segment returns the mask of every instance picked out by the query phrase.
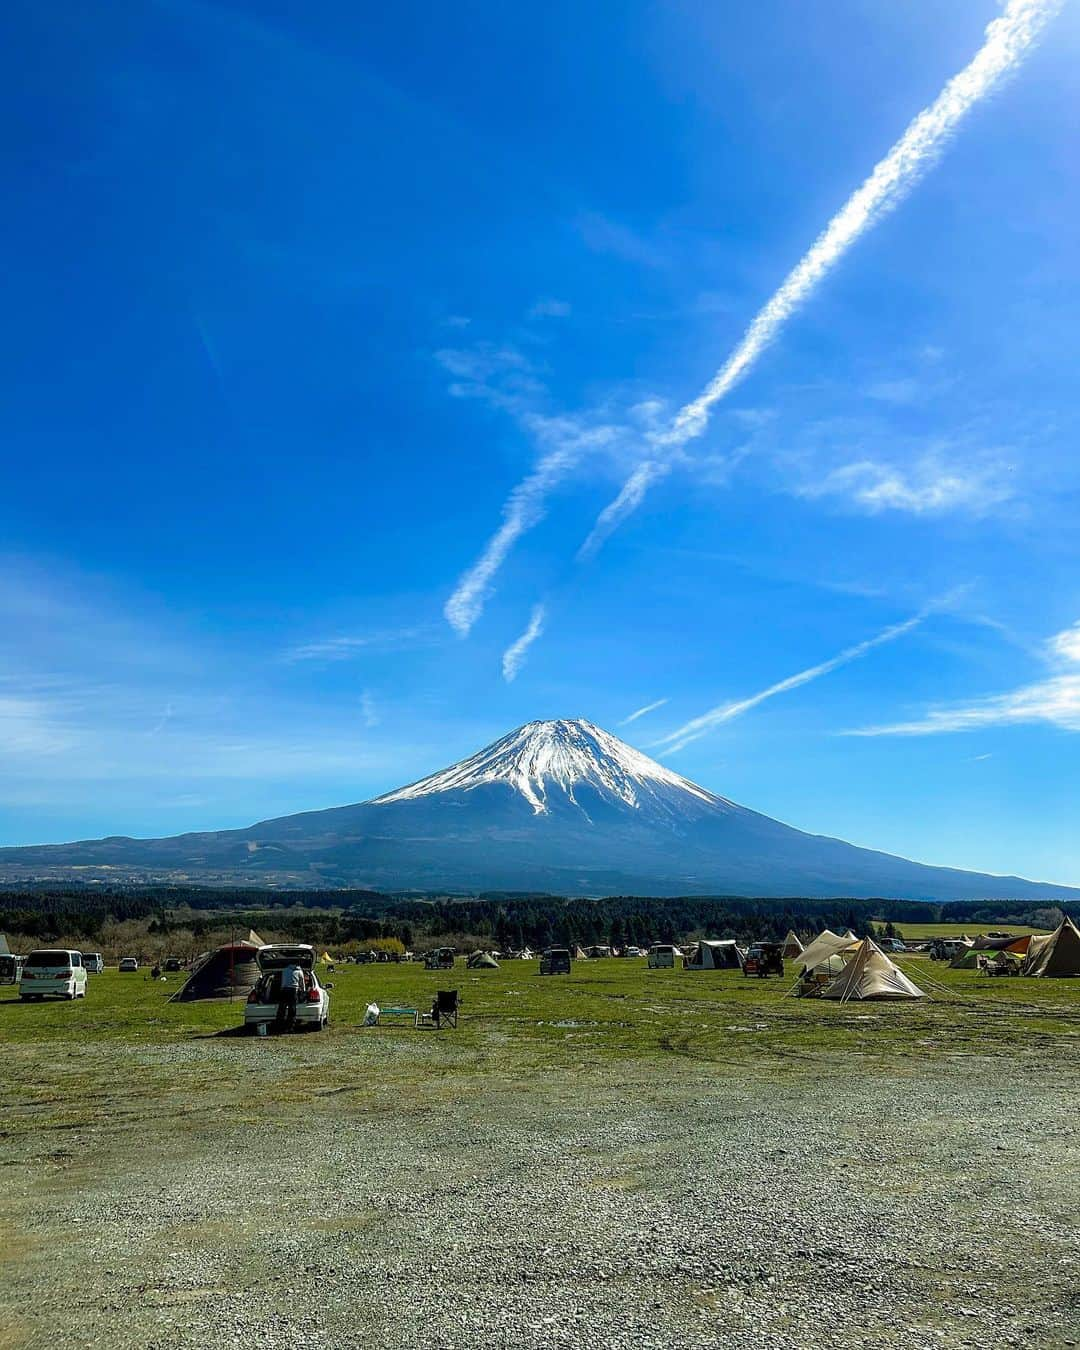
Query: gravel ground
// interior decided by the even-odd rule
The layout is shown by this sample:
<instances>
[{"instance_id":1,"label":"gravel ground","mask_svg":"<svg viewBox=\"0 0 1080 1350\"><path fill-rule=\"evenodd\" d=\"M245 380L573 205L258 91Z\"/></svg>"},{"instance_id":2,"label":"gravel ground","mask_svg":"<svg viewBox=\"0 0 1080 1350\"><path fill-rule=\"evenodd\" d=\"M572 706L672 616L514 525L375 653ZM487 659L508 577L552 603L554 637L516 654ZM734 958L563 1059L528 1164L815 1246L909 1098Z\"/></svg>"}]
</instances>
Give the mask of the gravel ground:
<instances>
[{"instance_id":1,"label":"gravel ground","mask_svg":"<svg viewBox=\"0 0 1080 1350\"><path fill-rule=\"evenodd\" d=\"M397 1041L412 1070L430 1065L430 1085L404 1103L385 1055L358 1076L357 1087L274 1104L297 1050L292 1045L262 1043L254 1070L237 1077L235 1047L218 1043L175 1046L158 1053L187 1064L193 1056L232 1085L213 1106L169 1102L157 1117L69 1132L1 1150L8 1222L0 1244L0 1348L14 1350L58 1344L198 1350L304 1347L380 1350L546 1347L975 1347L1080 1345L1079 1147L1075 1128L1076 1070L964 1058L909 1064L888 1077L851 1058L811 1072L804 1066L723 1070L679 1062L585 1065L532 1079L458 1070L440 1079L439 1037Z\"/></svg>"}]
</instances>

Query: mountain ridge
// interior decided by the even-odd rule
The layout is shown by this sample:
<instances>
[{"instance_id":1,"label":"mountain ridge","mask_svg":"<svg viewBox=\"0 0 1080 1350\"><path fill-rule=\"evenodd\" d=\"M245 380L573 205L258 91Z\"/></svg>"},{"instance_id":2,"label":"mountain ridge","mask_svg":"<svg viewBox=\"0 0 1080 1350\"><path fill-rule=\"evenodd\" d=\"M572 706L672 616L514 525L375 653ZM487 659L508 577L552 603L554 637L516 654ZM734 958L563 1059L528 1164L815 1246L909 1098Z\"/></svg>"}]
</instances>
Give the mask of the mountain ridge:
<instances>
[{"instance_id":1,"label":"mountain ridge","mask_svg":"<svg viewBox=\"0 0 1080 1350\"><path fill-rule=\"evenodd\" d=\"M64 844L0 849L0 880L93 877L98 880L167 881L436 890L540 890L568 894L879 896L900 899L1066 899L1080 897L1077 888L919 863L823 835L809 834L720 796L677 774L591 722L576 718L529 722L446 768L367 801L260 821L245 829L202 832L145 840L117 836Z\"/></svg>"}]
</instances>

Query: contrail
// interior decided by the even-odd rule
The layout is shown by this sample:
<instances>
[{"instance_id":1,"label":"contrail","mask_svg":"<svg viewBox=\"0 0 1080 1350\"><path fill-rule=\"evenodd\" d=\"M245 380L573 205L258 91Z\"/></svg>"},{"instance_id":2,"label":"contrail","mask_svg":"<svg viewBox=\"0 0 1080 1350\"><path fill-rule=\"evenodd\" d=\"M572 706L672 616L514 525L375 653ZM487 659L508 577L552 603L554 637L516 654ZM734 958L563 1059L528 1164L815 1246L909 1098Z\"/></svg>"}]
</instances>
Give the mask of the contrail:
<instances>
[{"instance_id":1,"label":"contrail","mask_svg":"<svg viewBox=\"0 0 1080 1350\"><path fill-rule=\"evenodd\" d=\"M639 506L652 484L670 472L670 464L657 461L645 461L637 467L624 484L618 495L601 512L589 534L579 549L577 555L578 561L585 561L596 553L606 539Z\"/></svg>"},{"instance_id":2,"label":"contrail","mask_svg":"<svg viewBox=\"0 0 1080 1350\"><path fill-rule=\"evenodd\" d=\"M855 242L905 197L941 154L949 138L966 114L1021 62L1046 24L1063 5L1063 0L1010 0L1003 14L986 26L984 43L970 63L947 83L936 101L917 115L900 139L834 217L749 326L741 340L701 394L679 411L668 430L650 437L655 447L675 453L706 430L711 410L741 380L790 319ZM590 556L641 502L651 483L669 470L664 458L654 457L639 465L616 498L602 511L578 556Z\"/></svg>"},{"instance_id":3,"label":"contrail","mask_svg":"<svg viewBox=\"0 0 1080 1350\"><path fill-rule=\"evenodd\" d=\"M502 525L492 537L478 560L463 576L444 606L444 615L451 626L462 636L466 636L482 612L488 586L518 538L543 518L543 504L548 492L578 463L578 454L565 449L551 452L542 458L535 470L514 489L504 507Z\"/></svg>"},{"instance_id":4,"label":"contrail","mask_svg":"<svg viewBox=\"0 0 1080 1350\"><path fill-rule=\"evenodd\" d=\"M503 508L503 523L490 539L477 561L464 573L444 607L444 616L460 636L466 636L481 614L490 584L517 539L543 519L545 498L577 465L584 454L610 442L616 429L605 425L583 429L559 419L524 417L525 426L539 439L555 445L540 460L535 469L512 491Z\"/></svg>"},{"instance_id":5,"label":"contrail","mask_svg":"<svg viewBox=\"0 0 1080 1350\"><path fill-rule=\"evenodd\" d=\"M669 698L665 697L646 705L636 710L615 725L621 727L629 725L641 718L665 705L669 702Z\"/></svg>"},{"instance_id":6,"label":"contrail","mask_svg":"<svg viewBox=\"0 0 1080 1350\"><path fill-rule=\"evenodd\" d=\"M545 607L541 603L533 607L528 627L504 652L502 660L502 670L505 681L511 682L515 679L523 663L528 650L532 643L542 635L545 616Z\"/></svg>"},{"instance_id":7,"label":"contrail","mask_svg":"<svg viewBox=\"0 0 1080 1350\"><path fill-rule=\"evenodd\" d=\"M874 636L848 648L826 661L790 676L745 699L720 705L689 721L653 745L674 753L697 740L716 727L740 716L770 698L802 686L859 658L874 648L890 642L913 630L923 622L931 611L929 606L909 619L886 628Z\"/></svg>"}]
</instances>

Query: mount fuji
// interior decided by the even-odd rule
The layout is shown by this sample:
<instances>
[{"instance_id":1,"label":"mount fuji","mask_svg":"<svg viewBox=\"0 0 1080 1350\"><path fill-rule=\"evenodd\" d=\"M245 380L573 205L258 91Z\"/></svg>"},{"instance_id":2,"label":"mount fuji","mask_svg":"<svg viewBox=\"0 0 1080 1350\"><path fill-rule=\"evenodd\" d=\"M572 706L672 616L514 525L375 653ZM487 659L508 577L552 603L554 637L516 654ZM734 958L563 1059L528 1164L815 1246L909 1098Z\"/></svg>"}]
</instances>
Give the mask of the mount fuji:
<instances>
[{"instance_id":1,"label":"mount fuji","mask_svg":"<svg viewBox=\"0 0 1080 1350\"><path fill-rule=\"evenodd\" d=\"M453 766L363 803L277 818L243 829L142 840L121 837L59 845L0 849L0 880L81 879L475 892L482 890L544 891L567 894L874 896L911 899L1060 899L1080 897L1080 891L1050 884L921 864L793 828L708 791L675 773L587 720L531 721Z\"/></svg>"}]
</instances>

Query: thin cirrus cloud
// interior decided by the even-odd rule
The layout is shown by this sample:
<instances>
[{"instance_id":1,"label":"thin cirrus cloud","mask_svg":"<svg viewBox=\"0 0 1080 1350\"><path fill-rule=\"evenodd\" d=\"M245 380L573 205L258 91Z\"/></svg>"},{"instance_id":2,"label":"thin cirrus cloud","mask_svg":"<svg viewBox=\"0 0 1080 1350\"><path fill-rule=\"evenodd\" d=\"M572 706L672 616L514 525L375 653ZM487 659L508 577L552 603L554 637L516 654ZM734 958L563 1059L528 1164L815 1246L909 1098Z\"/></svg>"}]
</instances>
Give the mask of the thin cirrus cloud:
<instances>
[{"instance_id":1,"label":"thin cirrus cloud","mask_svg":"<svg viewBox=\"0 0 1080 1350\"><path fill-rule=\"evenodd\" d=\"M926 608L907 620L889 626L872 637L845 649L832 658L785 678L746 698L722 704L687 722L655 743L653 747L670 753L679 751L723 724L741 716L769 699L798 688L822 677L860 658L872 650L906 635L924 622L934 607Z\"/></svg>"},{"instance_id":2,"label":"thin cirrus cloud","mask_svg":"<svg viewBox=\"0 0 1080 1350\"><path fill-rule=\"evenodd\" d=\"M1044 723L1067 731L1080 731L1080 672L1067 668L1063 673L1029 683L1014 690L980 699L930 708L923 716L913 720L854 729L844 734L855 736L909 736L953 733L1020 724ZM1045 645L1045 654L1050 661L1066 667L1080 666L1080 622L1050 638Z\"/></svg>"},{"instance_id":3,"label":"thin cirrus cloud","mask_svg":"<svg viewBox=\"0 0 1080 1350\"><path fill-rule=\"evenodd\" d=\"M515 679L524 662L529 648L544 632L545 608L541 603L533 607L528 625L522 634L505 650L502 660L502 670L504 679L509 683Z\"/></svg>"},{"instance_id":4,"label":"thin cirrus cloud","mask_svg":"<svg viewBox=\"0 0 1080 1350\"><path fill-rule=\"evenodd\" d=\"M712 410L749 371L786 324L861 235L898 204L936 160L965 115L1020 63L1064 0L1010 0L1003 14L988 25L983 44L969 64L949 81L935 102L919 113L896 144L839 211L746 330L743 337L702 393L683 407L666 429L645 435L652 452L635 467L614 499L602 510L577 555L582 562L595 555L612 533L642 504L650 488L667 476L690 442L704 433ZM514 489L503 508L503 521L471 568L461 577L443 612L458 635L466 636L480 616L493 580L516 542L544 517L546 496L571 474L594 444L575 440L545 451L532 472ZM612 247L611 230L606 228L599 243L594 232L584 235L599 247ZM605 428L599 434L608 441L621 429ZM636 261L647 260L634 250Z\"/></svg>"},{"instance_id":5,"label":"thin cirrus cloud","mask_svg":"<svg viewBox=\"0 0 1080 1350\"><path fill-rule=\"evenodd\" d=\"M616 725L620 727L627 726L631 724L664 706L669 702L668 698L664 697L639 708L626 717L619 721Z\"/></svg>"},{"instance_id":6,"label":"thin cirrus cloud","mask_svg":"<svg viewBox=\"0 0 1080 1350\"><path fill-rule=\"evenodd\" d=\"M837 497L870 514L899 510L911 515L933 515L948 511L964 511L976 516L995 507L1011 498L1012 490L1001 465L948 466L930 455L907 467L870 459L862 459L834 469L818 480L805 482L792 488L794 495L810 499Z\"/></svg>"},{"instance_id":7,"label":"thin cirrus cloud","mask_svg":"<svg viewBox=\"0 0 1080 1350\"><path fill-rule=\"evenodd\" d=\"M897 142L835 216L748 327L742 339L700 395L680 409L667 430L650 438L663 455L650 457L637 467L614 501L603 510L580 552L590 557L643 500L649 486L671 471L671 459L706 430L712 409L741 381L785 326L857 240L904 198L942 153L949 138L969 111L1018 65L1064 0L1011 0L1003 14L987 26L984 43L969 64L948 82L934 103L920 112Z\"/></svg>"},{"instance_id":8,"label":"thin cirrus cloud","mask_svg":"<svg viewBox=\"0 0 1080 1350\"><path fill-rule=\"evenodd\" d=\"M420 642L431 636L431 631L420 626L400 629L386 630L357 635L342 635L297 645L286 650L280 658L289 664L309 661L334 662L348 660L365 651L376 650L391 650Z\"/></svg>"}]
</instances>

